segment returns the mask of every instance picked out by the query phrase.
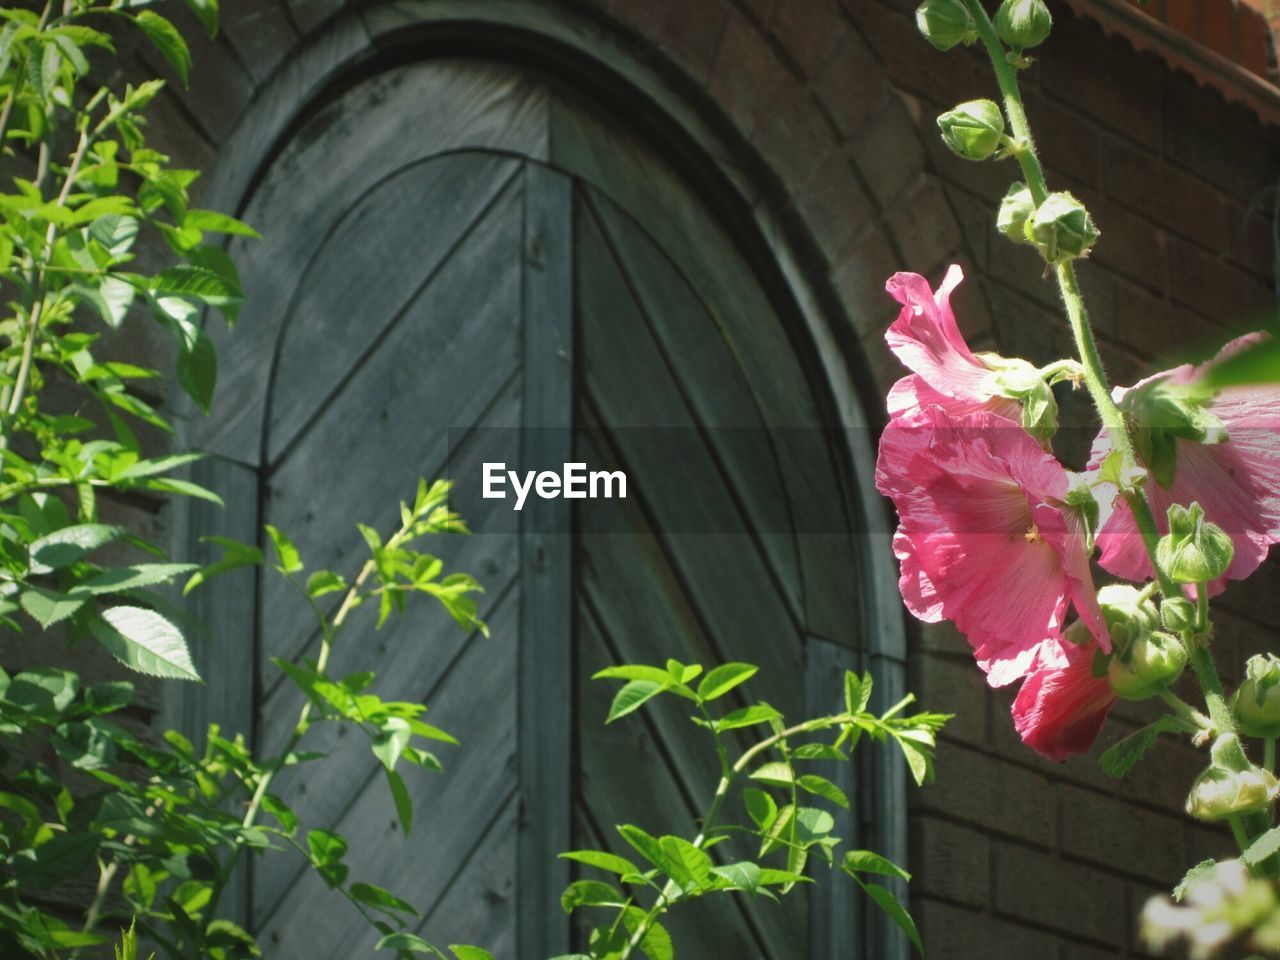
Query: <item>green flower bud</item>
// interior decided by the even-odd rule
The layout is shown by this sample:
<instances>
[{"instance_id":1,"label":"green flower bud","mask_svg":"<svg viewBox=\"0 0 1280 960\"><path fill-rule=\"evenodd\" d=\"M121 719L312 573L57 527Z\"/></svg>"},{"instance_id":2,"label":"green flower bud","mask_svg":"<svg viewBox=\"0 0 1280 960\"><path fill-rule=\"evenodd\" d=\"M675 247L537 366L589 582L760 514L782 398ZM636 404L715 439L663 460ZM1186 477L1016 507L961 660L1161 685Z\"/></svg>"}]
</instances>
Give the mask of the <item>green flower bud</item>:
<instances>
[{"instance_id":1,"label":"green flower bud","mask_svg":"<svg viewBox=\"0 0 1280 960\"><path fill-rule=\"evenodd\" d=\"M959 44L973 44L979 37L975 20L962 0L926 0L916 9L916 23L921 34L937 49L945 51Z\"/></svg>"},{"instance_id":2,"label":"green flower bud","mask_svg":"<svg viewBox=\"0 0 1280 960\"><path fill-rule=\"evenodd\" d=\"M1004 119L999 107L991 100L981 99L966 102L939 116L937 122L945 144L956 154L965 159L977 161L988 159L1000 148L1004 135Z\"/></svg>"},{"instance_id":3,"label":"green flower bud","mask_svg":"<svg viewBox=\"0 0 1280 960\"><path fill-rule=\"evenodd\" d=\"M1249 659L1246 669L1246 676L1234 695L1231 703L1240 731L1247 736L1262 738L1280 737L1280 659L1273 654L1258 654Z\"/></svg>"},{"instance_id":4,"label":"green flower bud","mask_svg":"<svg viewBox=\"0 0 1280 960\"><path fill-rule=\"evenodd\" d=\"M1049 195L1026 223L1026 236L1040 251L1046 261L1054 264L1085 256L1100 235L1084 205L1069 192L1057 192Z\"/></svg>"},{"instance_id":5,"label":"green flower bud","mask_svg":"<svg viewBox=\"0 0 1280 960\"><path fill-rule=\"evenodd\" d=\"M1052 390L1039 370L1025 359L1000 357L992 364L995 371L993 382L997 393L1001 396L1021 401L1021 427L1042 443L1047 443L1058 430L1058 407Z\"/></svg>"},{"instance_id":6,"label":"green flower bud","mask_svg":"<svg viewBox=\"0 0 1280 960\"><path fill-rule=\"evenodd\" d=\"M1154 632L1132 643L1124 654L1113 656L1108 669L1108 675L1113 690L1119 697L1130 700L1143 700L1155 695L1172 683L1180 676L1187 663L1187 652L1179 640L1171 635L1163 632Z\"/></svg>"},{"instance_id":7,"label":"green flower bud","mask_svg":"<svg viewBox=\"0 0 1280 960\"><path fill-rule=\"evenodd\" d=\"M1024 183L1018 182L1011 186L1002 200L997 217L997 230L1016 243L1029 243L1026 234L1026 221L1035 213L1035 204L1029 189Z\"/></svg>"},{"instance_id":8,"label":"green flower bud","mask_svg":"<svg viewBox=\"0 0 1280 960\"><path fill-rule=\"evenodd\" d=\"M1160 623L1156 607L1149 598L1143 598L1138 589L1126 584L1109 584L1098 590L1098 600L1115 649L1121 656L1126 655L1131 645L1148 638Z\"/></svg>"},{"instance_id":9,"label":"green flower bud","mask_svg":"<svg viewBox=\"0 0 1280 960\"><path fill-rule=\"evenodd\" d=\"M1233 557L1234 547L1229 535L1216 525L1205 521L1203 510L1197 502L1188 508L1177 504L1170 506L1168 513L1170 533L1161 538L1157 546L1156 561L1176 583L1197 584L1215 580L1225 573Z\"/></svg>"},{"instance_id":10,"label":"green flower bud","mask_svg":"<svg viewBox=\"0 0 1280 960\"><path fill-rule=\"evenodd\" d=\"M1160 607L1161 623L1165 629L1176 633L1180 633L1194 628L1196 624L1196 614L1194 605L1184 597L1175 597L1164 598Z\"/></svg>"},{"instance_id":11,"label":"green flower bud","mask_svg":"<svg viewBox=\"0 0 1280 960\"><path fill-rule=\"evenodd\" d=\"M1225 734L1216 740L1211 751L1211 763L1194 782L1188 797L1186 809L1191 816L1206 820L1217 820L1232 816L1266 810L1280 791L1280 784L1272 774L1249 763L1236 734Z\"/></svg>"},{"instance_id":12,"label":"green flower bud","mask_svg":"<svg viewBox=\"0 0 1280 960\"><path fill-rule=\"evenodd\" d=\"M994 19L995 30L1005 44L1016 49L1024 49L1039 46L1048 36L1052 26L1052 17L1044 0L1004 0L998 9Z\"/></svg>"}]
</instances>

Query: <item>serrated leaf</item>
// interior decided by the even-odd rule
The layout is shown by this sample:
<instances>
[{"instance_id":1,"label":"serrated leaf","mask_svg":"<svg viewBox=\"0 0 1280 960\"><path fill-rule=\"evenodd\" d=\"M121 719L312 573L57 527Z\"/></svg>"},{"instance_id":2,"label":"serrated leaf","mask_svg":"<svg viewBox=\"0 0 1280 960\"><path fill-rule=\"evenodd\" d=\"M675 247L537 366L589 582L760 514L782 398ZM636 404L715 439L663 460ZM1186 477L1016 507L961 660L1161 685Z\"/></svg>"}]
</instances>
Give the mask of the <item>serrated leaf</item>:
<instances>
[{"instance_id":1,"label":"serrated leaf","mask_svg":"<svg viewBox=\"0 0 1280 960\"><path fill-rule=\"evenodd\" d=\"M891 891L875 883L867 883L859 880L858 883L871 899L880 907L907 936L918 952L923 955L923 948L917 928L910 914Z\"/></svg>"},{"instance_id":2,"label":"serrated leaf","mask_svg":"<svg viewBox=\"0 0 1280 960\"><path fill-rule=\"evenodd\" d=\"M495 960L492 954L486 950L475 946L465 945L451 944L448 948L455 956L459 960Z\"/></svg>"},{"instance_id":3,"label":"serrated leaf","mask_svg":"<svg viewBox=\"0 0 1280 960\"><path fill-rule=\"evenodd\" d=\"M192 61L189 49L181 34L169 20L149 10L145 10L134 17L135 21L138 26L175 69L184 86L188 85Z\"/></svg>"},{"instance_id":4,"label":"serrated leaf","mask_svg":"<svg viewBox=\"0 0 1280 960\"><path fill-rule=\"evenodd\" d=\"M638 874L639 870L634 864L622 857L607 852L594 850L582 850L559 853L559 858L570 860L623 876Z\"/></svg>"},{"instance_id":5,"label":"serrated leaf","mask_svg":"<svg viewBox=\"0 0 1280 960\"><path fill-rule=\"evenodd\" d=\"M759 892L761 871L758 865L750 861L742 861L714 867L712 873L728 882L735 889L752 894Z\"/></svg>"},{"instance_id":6,"label":"serrated leaf","mask_svg":"<svg viewBox=\"0 0 1280 960\"><path fill-rule=\"evenodd\" d=\"M216 349L208 336L199 331L191 349L180 353L177 361L176 376L180 387L200 408L207 416L210 411L218 376L218 365Z\"/></svg>"},{"instance_id":7,"label":"serrated leaf","mask_svg":"<svg viewBox=\"0 0 1280 960\"><path fill-rule=\"evenodd\" d=\"M587 906L612 906L621 907L627 898L611 885L597 880L579 880L572 883L566 888L561 897L561 905L566 914L580 907Z\"/></svg>"},{"instance_id":8,"label":"serrated leaf","mask_svg":"<svg viewBox=\"0 0 1280 960\"><path fill-rule=\"evenodd\" d=\"M291 540L274 526L267 524L265 528L278 559L278 570L287 575L300 572L303 568L299 552Z\"/></svg>"},{"instance_id":9,"label":"serrated leaf","mask_svg":"<svg viewBox=\"0 0 1280 960\"><path fill-rule=\"evenodd\" d=\"M673 876L683 886L693 886L703 890L707 887L713 863L706 853L683 838L672 836L664 836L659 841L660 849L677 871Z\"/></svg>"},{"instance_id":10,"label":"serrated leaf","mask_svg":"<svg viewBox=\"0 0 1280 960\"><path fill-rule=\"evenodd\" d=\"M80 524L62 528L34 541L29 548L31 561L30 570L32 574L44 574L68 566L94 550L123 536L124 532L120 527L97 524Z\"/></svg>"},{"instance_id":11,"label":"serrated leaf","mask_svg":"<svg viewBox=\"0 0 1280 960\"><path fill-rule=\"evenodd\" d=\"M395 809L403 831L406 837L410 836L412 830L414 814L412 798L401 776L393 770L387 769L385 772Z\"/></svg>"},{"instance_id":12,"label":"serrated leaf","mask_svg":"<svg viewBox=\"0 0 1280 960\"><path fill-rule=\"evenodd\" d=\"M69 595L40 587L32 587L27 589L20 595L19 602L23 610L46 629L68 618L78 611L89 600L86 595Z\"/></svg>"},{"instance_id":13,"label":"serrated leaf","mask_svg":"<svg viewBox=\"0 0 1280 960\"><path fill-rule=\"evenodd\" d=\"M1243 853L1241 859L1248 865L1252 866L1260 863L1280 851L1280 827L1274 827L1257 837Z\"/></svg>"},{"instance_id":14,"label":"serrated leaf","mask_svg":"<svg viewBox=\"0 0 1280 960\"><path fill-rule=\"evenodd\" d=\"M110 569L76 586L76 591L96 595L116 593L170 582L177 577L198 569L194 564L139 564L126 567Z\"/></svg>"},{"instance_id":15,"label":"serrated leaf","mask_svg":"<svg viewBox=\"0 0 1280 960\"><path fill-rule=\"evenodd\" d=\"M731 662L716 667L703 678L698 687L698 696L707 701L716 699L726 694L739 685L750 679L758 672L758 667L749 663Z\"/></svg>"},{"instance_id":16,"label":"serrated leaf","mask_svg":"<svg viewBox=\"0 0 1280 960\"><path fill-rule=\"evenodd\" d=\"M905 881L909 881L911 877L908 872L881 855L867 850L846 851L842 864L843 868L848 872L856 873L863 872L883 875L900 878Z\"/></svg>"},{"instance_id":17,"label":"serrated leaf","mask_svg":"<svg viewBox=\"0 0 1280 960\"><path fill-rule=\"evenodd\" d=\"M411 735L409 721L399 717L391 717L384 721L380 730L371 743L371 748L374 754L388 771L393 770L402 750L408 745Z\"/></svg>"},{"instance_id":18,"label":"serrated leaf","mask_svg":"<svg viewBox=\"0 0 1280 960\"><path fill-rule=\"evenodd\" d=\"M751 819L761 831L768 830L777 816L778 812L777 804L769 794L756 788L746 788L743 793L744 801Z\"/></svg>"},{"instance_id":19,"label":"serrated leaf","mask_svg":"<svg viewBox=\"0 0 1280 960\"><path fill-rule=\"evenodd\" d=\"M368 906L393 916L404 914L419 916L418 911L411 905L383 888L376 885L362 882L358 882L351 885L348 891L354 899Z\"/></svg>"},{"instance_id":20,"label":"serrated leaf","mask_svg":"<svg viewBox=\"0 0 1280 960\"><path fill-rule=\"evenodd\" d=\"M387 935L381 938L375 946L376 950L388 949L393 950L429 954L440 957L439 951L429 943L416 935L402 932Z\"/></svg>"},{"instance_id":21,"label":"serrated leaf","mask_svg":"<svg viewBox=\"0 0 1280 960\"><path fill-rule=\"evenodd\" d=\"M786 788L790 787L795 780L793 772L789 765L783 762L773 761L762 765L750 774L750 778L770 785Z\"/></svg>"},{"instance_id":22,"label":"serrated leaf","mask_svg":"<svg viewBox=\"0 0 1280 960\"><path fill-rule=\"evenodd\" d=\"M103 611L89 621L90 629L101 644L122 663L139 672L154 676L196 681L200 681L181 631L175 624L157 612L140 607L118 606Z\"/></svg>"},{"instance_id":23,"label":"serrated leaf","mask_svg":"<svg viewBox=\"0 0 1280 960\"><path fill-rule=\"evenodd\" d=\"M1199 862L1189 870L1172 892L1173 900L1181 902L1192 887L1209 878L1217 870L1217 862L1210 859Z\"/></svg>"},{"instance_id":24,"label":"serrated leaf","mask_svg":"<svg viewBox=\"0 0 1280 960\"><path fill-rule=\"evenodd\" d=\"M715 729L719 732L724 732L756 725L779 719L783 716L768 704L759 703L730 712L714 722Z\"/></svg>"},{"instance_id":25,"label":"serrated leaf","mask_svg":"<svg viewBox=\"0 0 1280 960\"><path fill-rule=\"evenodd\" d=\"M801 788L813 794L820 796L845 809L849 809L849 800L843 791L833 783L825 778L815 775L804 775L796 778L796 784Z\"/></svg>"},{"instance_id":26,"label":"serrated leaf","mask_svg":"<svg viewBox=\"0 0 1280 960\"><path fill-rule=\"evenodd\" d=\"M1178 721L1170 716L1163 716L1155 722L1144 727L1114 744L1099 757L1099 764L1109 776L1119 779L1124 778L1154 744L1161 733L1178 733L1182 728Z\"/></svg>"},{"instance_id":27,"label":"serrated leaf","mask_svg":"<svg viewBox=\"0 0 1280 960\"><path fill-rule=\"evenodd\" d=\"M624 685L615 696L612 702L605 723L611 723L635 711L642 705L667 690L668 685L646 680L632 680Z\"/></svg>"}]
</instances>

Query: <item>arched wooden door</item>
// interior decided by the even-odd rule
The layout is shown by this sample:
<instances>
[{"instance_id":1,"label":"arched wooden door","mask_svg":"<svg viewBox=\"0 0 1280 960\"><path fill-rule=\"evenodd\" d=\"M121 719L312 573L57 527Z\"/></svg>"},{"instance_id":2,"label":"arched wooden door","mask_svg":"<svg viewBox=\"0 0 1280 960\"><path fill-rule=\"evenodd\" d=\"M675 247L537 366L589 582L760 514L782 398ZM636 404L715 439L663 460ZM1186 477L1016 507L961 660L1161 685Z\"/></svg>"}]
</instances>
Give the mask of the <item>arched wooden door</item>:
<instances>
[{"instance_id":1,"label":"arched wooden door","mask_svg":"<svg viewBox=\"0 0 1280 960\"><path fill-rule=\"evenodd\" d=\"M567 868L554 854L575 845L619 846L612 824L632 821L655 833L688 832L713 789L717 762L680 710L660 706L619 725L602 726L611 689L587 678L612 662L751 660L764 666L757 692L790 714L829 707L839 669L859 663L858 550L839 444L806 353L773 290L673 160L613 116L529 69L459 58L398 66L351 85L300 123L260 177L243 213L267 238L236 250L249 300L236 332L224 345L219 407L196 441L217 456L199 469L233 506L223 517L193 516L193 532L212 525L249 540L265 522L289 532L311 566L354 570L364 551L354 521L388 528L419 477L450 473L458 482L456 502L477 533L443 548L447 562L482 579L491 638L466 637L428 602L379 633L364 619L341 641L331 671L375 670L382 696L421 700L463 746L444 753L445 775L414 778L417 827L401 837L378 763L360 737L316 734L331 761L282 775L279 792L311 825L336 829L351 840L351 876L391 888L422 908L421 927L433 942L473 942L520 960L567 951L571 934L557 907ZM316 640L305 610L273 574L232 581L203 601L215 633L201 657L219 686L194 716L242 727L249 716L259 750L279 746L300 704L269 660L307 656ZM829 957L854 950L861 919L851 890L776 906L723 899L683 908L670 925L687 957ZM250 922L273 959L369 956L375 936L299 862L280 857L256 864L239 892ZM580 504L530 501L522 512L479 495L480 463L502 461L517 470L573 459L628 473L628 499Z\"/></svg>"}]
</instances>

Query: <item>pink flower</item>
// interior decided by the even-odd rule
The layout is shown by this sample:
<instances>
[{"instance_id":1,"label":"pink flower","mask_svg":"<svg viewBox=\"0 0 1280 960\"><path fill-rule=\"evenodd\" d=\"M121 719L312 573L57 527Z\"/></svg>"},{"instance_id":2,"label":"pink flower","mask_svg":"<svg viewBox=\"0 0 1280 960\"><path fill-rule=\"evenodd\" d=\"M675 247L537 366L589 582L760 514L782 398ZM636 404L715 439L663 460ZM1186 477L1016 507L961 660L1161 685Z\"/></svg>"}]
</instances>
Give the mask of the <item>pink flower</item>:
<instances>
[{"instance_id":1,"label":"pink flower","mask_svg":"<svg viewBox=\"0 0 1280 960\"><path fill-rule=\"evenodd\" d=\"M1145 487L1161 532L1167 532L1167 511L1170 504L1200 502L1207 519L1223 528L1231 537L1236 551L1225 576L1209 586L1212 594L1220 593L1228 579L1245 579L1263 562L1272 543L1280 542L1280 386L1225 387L1205 407L1225 425L1228 440L1221 443L1200 443L1182 438L1176 439L1176 467L1171 487L1165 489L1150 476ZM1108 515L1104 516L1097 539L1102 567L1118 576L1137 581L1148 579L1154 574L1128 505L1122 498L1116 498ZM1117 388L1112 394L1120 404L1130 392L1158 380L1176 385L1196 384L1209 366L1259 338L1257 334L1232 341L1210 362L1197 368L1187 364L1148 378L1131 388ZM1105 432L1096 439L1089 468L1095 469L1112 450Z\"/></svg>"},{"instance_id":2,"label":"pink flower","mask_svg":"<svg viewBox=\"0 0 1280 960\"><path fill-rule=\"evenodd\" d=\"M1097 643L1079 645L1054 637L1041 645L1031 671L1027 676L1012 706L1014 724L1024 743L1048 759L1063 762L1068 756L1086 752L1096 739L1116 698L1106 675L1094 677L1091 669Z\"/></svg>"},{"instance_id":3,"label":"pink flower","mask_svg":"<svg viewBox=\"0 0 1280 960\"><path fill-rule=\"evenodd\" d=\"M991 686L1003 686L1027 674L1042 642L1059 636L1070 603L1108 651L1109 638L1095 597L1083 528L1061 507L1070 483L1066 470L1018 426L988 411L955 418L940 406L931 406L892 419L882 435L876 470L877 488L894 501L900 521L893 545L901 565L900 589L909 610L922 621L952 620L966 636Z\"/></svg>"},{"instance_id":4,"label":"pink flower","mask_svg":"<svg viewBox=\"0 0 1280 960\"><path fill-rule=\"evenodd\" d=\"M962 337L949 302L951 294L963 279L963 270L957 265L951 265L936 293L931 290L928 281L918 274L901 272L894 274L886 283L886 289L903 307L897 319L888 329L885 337L890 351L914 373L899 380L890 390L887 401L890 418L899 416L928 405L941 406L953 415L985 410L1018 422L1020 415L1020 403L997 395L992 368L973 354Z\"/></svg>"}]
</instances>

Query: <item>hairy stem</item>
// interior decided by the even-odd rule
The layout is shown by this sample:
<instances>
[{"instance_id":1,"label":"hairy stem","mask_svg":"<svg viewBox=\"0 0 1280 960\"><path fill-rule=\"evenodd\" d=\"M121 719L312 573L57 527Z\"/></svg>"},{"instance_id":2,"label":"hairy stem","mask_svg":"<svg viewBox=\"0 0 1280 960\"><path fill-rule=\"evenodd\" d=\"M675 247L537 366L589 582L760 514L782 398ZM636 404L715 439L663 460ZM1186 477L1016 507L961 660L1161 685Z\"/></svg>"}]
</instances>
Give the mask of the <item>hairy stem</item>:
<instances>
[{"instance_id":1,"label":"hairy stem","mask_svg":"<svg viewBox=\"0 0 1280 960\"><path fill-rule=\"evenodd\" d=\"M1193 728L1190 732L1212 729L1213 725L1211 719L1187 703L1166 687L1158 694L1161 700L1171 707L1177 717L1191 724Z\"/></svg>"},{"instance_id":2,"label":"hairy stem","mask_svg":"<svg viewBox=\"0 0 1280 960\"><path fill-rule=\"evenodd\" d=\"M1220 735L1234 733L1234 722L1209 648L1202 637L1184 636L1184 641L1188 648L1190 662L1194 673L1203 693L1215 734Z\"/></svg>"}]
</instances>

